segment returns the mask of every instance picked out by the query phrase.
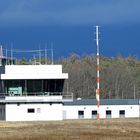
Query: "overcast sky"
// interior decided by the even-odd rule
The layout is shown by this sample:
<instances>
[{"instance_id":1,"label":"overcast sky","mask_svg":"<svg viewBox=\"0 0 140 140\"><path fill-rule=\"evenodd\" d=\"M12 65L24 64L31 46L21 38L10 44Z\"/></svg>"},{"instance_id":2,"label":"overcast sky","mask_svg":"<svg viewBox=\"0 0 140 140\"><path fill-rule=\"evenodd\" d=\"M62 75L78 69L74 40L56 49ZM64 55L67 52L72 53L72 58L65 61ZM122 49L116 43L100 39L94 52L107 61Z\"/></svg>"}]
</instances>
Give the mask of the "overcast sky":
<instances>
[{"instance_id":1,"label":"overcast sky","mask_svg":"<svg viewBox=\"0 0 140 140\"><path fill-rule=\"evenodd\" d=\"M67 50L69 50L69 53L74 52L79 50L81 51L80 45L88 46L91 47L93 42L90 40L94 38L92 32L94 32L93 27L98 23L101 27L101 33L102 41L104 46L108 47L112 46L120 48L119 50L113 50L113 53L121 53L121 50L124 45L128 45L127 47L129 52L126 51L126 55L132 54L133 55L139 55L137 51L139 50L140 42L137 41L140 30L140 0L0 0L0 40L2 43L9 42L14 42L16 47L20 48L18 43L22 43L21 48L26 45L30 44L30 46L33 45L33 40L35 44L36 43L43 40L44 42L48 40L53 40L56 47L61 52L67 46ZM119 41L127 41L127 43L121 43L117 44L113 44L118 41L119 37L120 32L123 32L123 39ZM65 38L65 40L60 39L60 40L55 41L59 34L63 38ZM77 32L77 30L83 34L85 33L88 37L79 35ZM102 39L108 39L112 40L112 44L106 43L109 42ZM91 49L87 50L83 49L83 54L87 52L88 54ZM30 42L29 39L27 44L20 41L27 41L26 37L28 38L30 37ZM73 37L73 34L77 34L76 41ZM38 33L41 35L39 40L39 36L33 36ZM137 46L135 50L134 45L132 49L132 44ZM81 41L85 38L85 42ZM71 40L66 39L71 37ZM74 42L74 43L67 42L69 41ZM125 53L123 49L122 54ZM47 34L44 32L47 31ZM127 35L132 34L134 35ZM114 39L118 38L117 40ZM71 46L67 45L70 44Z\"/></svg>"}]
</instances>

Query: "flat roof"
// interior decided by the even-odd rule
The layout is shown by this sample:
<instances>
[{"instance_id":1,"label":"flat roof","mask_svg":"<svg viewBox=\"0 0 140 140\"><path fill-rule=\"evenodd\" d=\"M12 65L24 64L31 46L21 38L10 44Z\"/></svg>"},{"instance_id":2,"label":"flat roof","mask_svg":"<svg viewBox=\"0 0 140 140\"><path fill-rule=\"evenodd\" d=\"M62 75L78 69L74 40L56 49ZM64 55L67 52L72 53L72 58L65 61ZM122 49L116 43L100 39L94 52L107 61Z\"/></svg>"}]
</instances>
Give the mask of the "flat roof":
<instances>
[{"instance_id":1,"label":"flat roof","mask_svg":"<svg viewBox=\"0 0 140 140\"><path fill-rule=\"evenodd\" d=\"M4 66L1 66L0 69L0 79L3 80L18 80L23 79L21 80L26 79L68 79L68 73L63 73L62 70L62 65L8 65Z\"/></svg>"},{"instance_id":2,"label":"flat roof","mask_svg":"<svg viewBox=\"0 0 140 140\"><path fill-rule=\"evenodd\" d=\"M139 99L101 99L100 101L100 105L139 105ZM76 99L71 102L64 102L64 105L67 106L75 106L90 105L97 105L97 103L96 99L84 99L78 100Z\"/></svg>"}]
</instances>

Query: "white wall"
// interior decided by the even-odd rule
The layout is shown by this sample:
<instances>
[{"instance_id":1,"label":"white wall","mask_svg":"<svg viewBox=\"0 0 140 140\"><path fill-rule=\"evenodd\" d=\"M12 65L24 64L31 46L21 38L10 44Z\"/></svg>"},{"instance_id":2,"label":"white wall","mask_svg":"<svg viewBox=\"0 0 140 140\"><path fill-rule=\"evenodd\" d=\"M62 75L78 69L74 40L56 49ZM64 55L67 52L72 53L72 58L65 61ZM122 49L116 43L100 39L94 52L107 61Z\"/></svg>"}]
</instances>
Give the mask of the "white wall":
<instances>
[{"instance_id":1,"label":"white wall","mask_svg":"<svg viewBox=\"0 0 140 140\"><path fill-rule=\"evenodd\" d=\"M68 74L66 73L62 73L62 65L6 65L5 68L5 73L3 74L1 74L1 79L13 79L11 80L16 79L68 79Z\"/></svg>"},{"instance_id":2,"label":"white wall","mask_svg":"<svg viewBox=\"0 0 140 140\"><path fill-rule=\"evenodd\" d=\"M112 116L112 118L119 118L119 111L121 110L125 110L125 115L126 119L128 116L128 118L133 117L139 117L139 110L138 112L139 108L139 105L111 105L109 106L102 106L100 110L101 110L101 118L105 118L106 116L106 110L111 110L112 114L111 112Z\"/></svg>"},{"instance_id":3,"label":"white wall","mask_svg":"<svg viewBox=\"0 0 140 140\"><path fill-rule=\"evenodd\" d=\"M119 118L119 111L121 110L125 110L125 116L126 118L129 117L127 118L132 117L139 117L139 105L113 105L103 106L104 105L100 106L100 118L106 118L106 110L111 110L112 113L111 113L112 118ZM65 110L65 119L78 119L78 111L84 111L84 118L87 119L91 119L92 117L92 110L97 110L97 106L64 106L63 109L64 112Z\"/></svg>"},{"instance_id":4,"label":"white wall","mask_svg":"<svg viewBox=\"0 0 140 140\"><path fill-rule=\"evenodd\" d=\"M21 105L13 104L7 104L6 107L6 121L27 121L46 120L53 120L72 119L78 119L78 111L84 111L84 119L91 119L92 117L92 112L93 110L97 110L97 106L85 106L64 106L61 104L51 104L53 105L47 104L19 104ZM119 111L121 110L125 110L125 116L126 118L135 117L139 117L139 105L113 105L103 106L104 105L100 106L100 118L106 118L106 110L111 110L111 118L119 118ZM29 113L28 114L27 109L31 109L34 108L35 110L35 112L33 113Z\"/></svg>"},{"instance_id":5,"label":"white wall","mask_svg":"<svg viewBox=\"0 0 140 140\"><path fill-rule=\"evenodd\" d=\"M38 73L39 75L40 71L42 73L46 73L46 72L50 74L52 73L56 74L54 73L62 73L62 65L6 65L5 68L5 73L10 74L25 73L23 74L27 73L31 73L30 74L34 73Z\"/></svg>"},{"instance_id":6,"label":"white wall","mask_svg":"<svg viewBox=\"0 0 140 140\"><path fill-rule=\"evenodd\" d=\"M7 104L6 107L6 121L29 121L46 120L62 120L62 104L51 104L53 105L47 104L20 104L19 106L16 104ZM33 108L35 109L35 113L28 113L27 111L28 109L32 109Z\"/></svg>"}]
</instances>

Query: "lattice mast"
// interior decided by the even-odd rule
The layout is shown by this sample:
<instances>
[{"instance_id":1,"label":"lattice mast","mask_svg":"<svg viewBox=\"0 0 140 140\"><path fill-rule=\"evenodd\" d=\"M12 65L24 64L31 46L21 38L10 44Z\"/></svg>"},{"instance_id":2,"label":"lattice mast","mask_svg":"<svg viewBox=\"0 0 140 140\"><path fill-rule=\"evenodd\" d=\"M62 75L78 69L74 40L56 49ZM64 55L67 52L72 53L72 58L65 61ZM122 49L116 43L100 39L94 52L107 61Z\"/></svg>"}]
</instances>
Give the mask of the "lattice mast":
<instances>
[{"instance_id":1,"label":"lattice mast","mask_svg":"<svg viewBox=\"0 0 140 140\"><path fill-rule=\"evenodd\" d=\"M97 86L96 93L97 107L98 108L97 111L97 119L100 120L100 109L99 111L100 107L100 58L99 54L100 56L99 51L99 27L97 24L96 29L96 40L97 54L97 59L96 57L97 61Z\"/></svg>"}]
</instances>

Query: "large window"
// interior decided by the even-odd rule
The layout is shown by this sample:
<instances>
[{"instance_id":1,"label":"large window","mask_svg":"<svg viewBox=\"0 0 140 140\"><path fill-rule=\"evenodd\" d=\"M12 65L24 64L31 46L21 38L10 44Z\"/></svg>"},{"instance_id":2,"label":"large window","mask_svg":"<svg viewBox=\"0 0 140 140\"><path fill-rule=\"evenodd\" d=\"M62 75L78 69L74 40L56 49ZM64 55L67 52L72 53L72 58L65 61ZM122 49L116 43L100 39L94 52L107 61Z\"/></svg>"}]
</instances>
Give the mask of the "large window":
<instances>
[{"instance_id":1,"label":"large window","mask_svg":"<svg viewBox=\"0 0 140 140\"><path fill-rule=\"evenodd\" d=\"M43 80L39 79L40 80L5 80L5 81L0 83L0 89L4 89L6 91L3 91L3 92L15 95L19 94L18 95L25 93L25 94L28 93L32 94L36 93L40 93L49 92L49 93L54 92L61 92L63 91L64 79L47 79Z\"/></svg>"},{"instance_id":2,"label":"large window","mask_svg":"<svg viewBox=\"0 0 140 140\"><path fill-rule=\"evenodd\" d=\"M41 92L42 92L43 89L42 84L42 80L27 80L27 93Z\"/></svg>"},{"instance_id":3,"label":"large window","mask_svg":"<svg viewBox=\"0 0 140 140\"><path fill-rule=\"evenodd\" d=\"M23 80L6 80L4 81L4 85L5 89L4 87L5 91L3 92L7 93L17 95L23 94L21 93L25 92L25 81Z\"/></svg>"},{"instance_id":4,"label":"large window","mask_svg":"<svg viewBox=\"0 0 140 140\"><path fill-rule=\"evenodd\" d=\"M56 79L52 80L45 80L44 83L44 91L47 92L62 92L63 91L63 87L64 81L63 79Z\"/></svg>"},{"instance_id":5,"label":"large window","mask_svg":"<svg viewBox=\"0 0 140 140\"><path fill-rule=\"evenodd\" d=\"M54 79L50 79L52 80L27 80L27 91L28 93L41 92L61 92L63 91L63 87L64 81L63 79L56 79L58 80Z\"/></svg>"}]
</instances>

